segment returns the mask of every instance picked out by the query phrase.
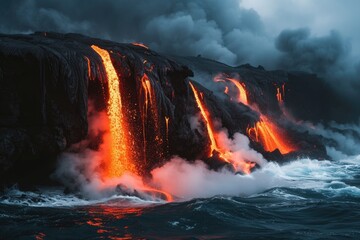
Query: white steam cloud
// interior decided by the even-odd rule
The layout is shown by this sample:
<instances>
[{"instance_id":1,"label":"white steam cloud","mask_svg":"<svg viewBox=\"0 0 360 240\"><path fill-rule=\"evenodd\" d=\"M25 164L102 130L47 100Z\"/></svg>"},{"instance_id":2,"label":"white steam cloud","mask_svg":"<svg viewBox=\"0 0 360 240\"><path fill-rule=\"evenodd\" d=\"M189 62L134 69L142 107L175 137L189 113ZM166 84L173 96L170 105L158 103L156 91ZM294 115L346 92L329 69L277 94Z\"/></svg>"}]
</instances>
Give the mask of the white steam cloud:
<instances>
[{"instance_id":1,"label":"white steam cloud","mask_svg":"<svg viewBox=\"0 0 360 240\"><path fill-rule=\"evenodd\" d=\"M104 179L102 174L104 167L104 162L109 152L107 140L108 132L107 133L108 120L105 112L95 112L89 103L89 137L85 140L72 146L68 151L60 156L58 163L58 167L53 177L61 182L71 191L80 193L83 198L90 199L105 199L117 195L124 195L135 196L146 199L154 200L154 198L147 190L149 187L164 191L174 196L176 200L186 200L197 197L210 197L216 195L222 195L241 196L257 193L277 184L276 179L270 174L263 170L256 171L250 175L235 174L231 171L225 168L218 171L210 170L206 164L202 161L198 160L192 163L184 159L178 157L174 157L163 166L155 169L151 172L153 178L145 180L140 177L130 173L125 174L118 178ZM249 139L245 136L239 133L234 134L233 139L228 136L226 129L223 129L217 133L217 141L220 147L229 153L229 158L237 171L241 172L247 162L254 162L261 166L266 166L266 161L260 154L249 147ZM91 149L92 141L99 138L103 140L98 149ZM197 123L196 117L191 119ZM159 199L157 194L155 199Z\"/></svg>"}]
</instances>

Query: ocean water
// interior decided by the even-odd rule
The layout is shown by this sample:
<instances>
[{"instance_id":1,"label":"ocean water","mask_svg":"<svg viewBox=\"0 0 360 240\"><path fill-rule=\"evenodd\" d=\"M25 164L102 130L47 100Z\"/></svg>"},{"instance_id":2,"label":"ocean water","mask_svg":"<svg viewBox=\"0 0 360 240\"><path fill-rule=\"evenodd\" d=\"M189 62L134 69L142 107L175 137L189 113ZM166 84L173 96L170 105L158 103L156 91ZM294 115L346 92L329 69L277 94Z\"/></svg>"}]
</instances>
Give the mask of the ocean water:
<instances>
[{"instance_id":1,"label":"ocean water","mask_svg":"<svg viewBox=\"0 0 360 240\"><path fill-rule=\"evenodd\" d=\"M360 239L360 155L345 158L335 161L322 161L307 159L299 159L280 166L272 162L246 177L256 182L265 176L272 181L267 180L263 187L258 187L258 192L238 191L233 195L217 195L206 198L180 199L169 204L161 200L146 200L133 196L114 195L103 199L90 200L74 194L64 194L62 189L48 188L33 192L22 192L15 188L9 189L0 197L0 239ZM245 188L243 184L239 184L239 188Z\"/></svg>"}]
</instances>

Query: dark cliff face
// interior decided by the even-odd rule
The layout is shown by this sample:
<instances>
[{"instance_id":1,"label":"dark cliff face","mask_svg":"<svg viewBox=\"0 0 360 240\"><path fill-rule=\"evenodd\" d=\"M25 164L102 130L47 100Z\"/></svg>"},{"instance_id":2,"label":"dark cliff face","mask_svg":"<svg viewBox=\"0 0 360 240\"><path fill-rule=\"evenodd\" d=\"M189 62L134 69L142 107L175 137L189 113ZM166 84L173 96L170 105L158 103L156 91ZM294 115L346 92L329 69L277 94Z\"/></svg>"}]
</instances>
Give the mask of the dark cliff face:
<instances>
[{"instance_id":1,"label":"dark cliff face","mask_svg":"<svg viewBox=\"0 0 360 240\"><path fill-rule=\"evenodd\" d=\"M267 153L258 142L251 140L250 145L269 159L284 159L296 156L326 156L324 147L318 139L304 132L297 131L295 126L282 117L283 113L276 98L277 89L284 84L289 84L284 93L291 95L291 91L296 91L297 85L292 83L294 76L283 71L266 71L262 68L254 68L246 65L234 68L215 62L200 58L180 58L162 56L144 47L130 44L122 44L73 34L39 33L31 35L0 35L0 182L18 182L25 181L44 182L54 169L57 155L73 144L86 138L88 131L88 103L91 99L97 111L106 111L108 96L105 70L100 57L90 46L95 45L109 51L113 65L121 79L122 85L124 107L130 120L130 131L135 139L145 139L134 144L133 149L137 159L147 159L138 161L137 165L144 175L174 154L190 160L207 158L206 154L209 150L209 139L202 121L202 133L192 128L189 118L199 113L194 97L188 85L191 80L200 92L212 118L219 120L228 131L230 136L236 132L247 134L247 129L259 120L259 113L248 106L233 101L212 89L214 75L221 73L239 76L246 86L249 102L256 105L262 113L267 114L286 130L293 141L298 147L296 152L284 156L277 151ZM156 113L147 118L145 122L142 116L144 97L141 93L144 76L150 81L154 92ZM285 105L295 112L296 117L305 115L295 107L302 100L300 94L295 97L285 97ZM168 129L166 127L166 119L170 119Z\"/></svg>"}]
</instances>

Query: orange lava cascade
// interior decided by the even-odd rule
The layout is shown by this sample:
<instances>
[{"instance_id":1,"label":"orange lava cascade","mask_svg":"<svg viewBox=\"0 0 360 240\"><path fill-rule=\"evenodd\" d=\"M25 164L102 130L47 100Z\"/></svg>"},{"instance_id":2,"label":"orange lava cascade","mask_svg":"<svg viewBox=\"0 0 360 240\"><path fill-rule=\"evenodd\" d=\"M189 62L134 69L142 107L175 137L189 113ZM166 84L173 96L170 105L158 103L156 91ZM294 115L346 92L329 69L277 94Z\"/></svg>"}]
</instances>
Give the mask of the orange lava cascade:
<instances>
[{"instance_id":1,"label":"orange lava cascade","mask_svg":"<svg viewBox=\"0 0 360 240\"><path fill-rule=\"evenodd\" d=\"M283 154L285 154L295 150L295 148L291 146L286 142L286 138L279 133L279 130L273 122L269 119L259 112L258 108L250 105L247 98L247 92L244 85L237 80L232 78L227 77L226 79L234 84L238 90L239 95L238 96L237 101L242 103L248 106L254 110L260 113L260 121L257 122L254 127L248 127L247 132L249 137L250 137L255 141L261 143L265 150L270 152L278 149ZM285 87L283 84L281 88L277 88L277 92L276 96L279 103L283 103L283 99ZM224 82L221 78L216 77L215 80L217 82ZM243 169L247 169L244 166Z\"/></svg>"},{"instance_id":2,"label":"orange lava cascade","mask_svg":"<svg viewBox=\"0 0 360 240\"><path fill-rule=\"evenodd\" d=\"M236 170L240 168L245 174L250 174L253 167L255 167L256 163L251 162L247 162L240 159L233 159L233 154L232 152L222 148L218 146L216 140L218 136L214 131L212 125L209 114L205 106L202 102L200 98L201 95L202 97L202 93L199 94L198 92L191 82L189 82L191 88L194 94L197 105L206 124L207 130L209 137L211 145L210 146L210 150L209 157L213 157L214 151L218 153L219 154L219 158L226 162L232 164Z\"/></svg>"},{"instance_id":3,"label":"orange lava cascade","mask_svg":"<svg viewBox=\"0 0 360 240\"><path fill-rule=\"evenodd\" d=\"M264 116L261 116L259 121L256 123L254 127L248 127L247 132L249 137L253 139L255 141L261 143L265 150L271 152L277 149L283 154L285 154L295 150L295 149L286 142L284 141L285 137L281 136L276 126Z\"/></svg>"},{"instance_id":4,"label":"orange lava cascade","mask_svg":"<svg viewBox=\"0 0 360 240\"><path fill-rule=\"evenodd\" d=\"M241 83L237 80L232 78L225 78L228 80L233 83L236 87L238 89L239 93L237 100L237 101L242 103L246 105L248 105L248 102L246 90L243 83Z\"/></svg>"},{"instance_id":5,"label":"orange lava cascade","mask_svg":"<svg viewBox=\"0 0 360 240\"><path fill-rule=\"evenodd\" d=\"M196 89L190 81L189 84L194 94L197 105L200 110L202 116L206 124L207 130L209 137L211 145L210 144L211 153L210 151L209 156L210 158L213 154L214 149L215 150L219 152L218 148L216 144L214 132L212 128L211 123L209 116L209 114L206 108L202 103L200 97L200 95Z\"/></svg>"},{"instance_id":6,"label":"orange lava cascade","mask_svg":"<svg viewBox=\"0 0 360 240\"><path fill-rule=\"evenodd\" d=\"M142 47L146 49L149 49L149 47L148 47L142 43L133 42L132 44L131 42L132 45Z\"/></svg>"},{"instance_id":7,"label":"orange lava cascade","mask_svg":"<svg viewBox=\"0 0 360 240\"><path fill-rule=\"evenodd\" d=\"M134 173L136 172L135 166L131 160L131 151L127 148L129 140L128 137L128 131L122 107L121 96L120 88L119 83L120 82L116 71L112 63L110 55L108 51L98 47L92 44L92 49L98 53L101 58L107 75L109 96L108 107L107 111L109 119L110 124L109 128L110 132L110 160L107 165L107 177L117 177L121 176L124 172L128 171Z\"/></svg>"},{"instance_id":8,"label":"orange lava cascade","mask_svg":"<svg viewBox=\"0 0 360 240\"><path fill-rule=\"evenodd\" d=\"M159 146L162 144L163 140L160 130L159 121L160 120L156 100L156 95L150 80L146 74L144 74L141 79L142 89L141 95L144 96L144 105L142 111L143 134L144 148L144 153L146 153L146 132L147 126L146 126L148 114L150 113L153 119L154 125L151 127L154 129L155 135L155 140Z\"/></svg>"}]
</instances>

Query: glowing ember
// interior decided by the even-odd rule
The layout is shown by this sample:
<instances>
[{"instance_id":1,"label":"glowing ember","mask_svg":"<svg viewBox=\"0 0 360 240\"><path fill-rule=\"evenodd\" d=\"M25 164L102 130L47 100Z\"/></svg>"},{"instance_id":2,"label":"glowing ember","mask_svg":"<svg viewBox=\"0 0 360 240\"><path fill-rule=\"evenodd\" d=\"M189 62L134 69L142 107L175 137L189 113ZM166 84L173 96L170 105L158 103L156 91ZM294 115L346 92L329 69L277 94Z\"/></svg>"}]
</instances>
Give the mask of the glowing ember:
<instances>
[{"instance_id":1,"label":"glowing ember","mask_svg":"<svg viewBox=\"0 0 360 240\"><path fill-rule=\"evenodd\" d=\"M285 84L283 84L281 88L279 87L277 87L277 95L276 93L277 101L281 104L282 104L284 100L285 86Z\"/></svg>"},{"instance_id":2,"label":"glowing ember","mask_svg":"<svg viewBox=\"0 0 360 240\"><path fill-rule=\"evenodd\" d=\"M168 143L169 126L169 122L170 118L166 116L165 117L166 131L166 139Z\"/></svg>"},{"instance_id":3,"label":"glowing ember","mask_svg":"<svg viewBox=\"0 0 360 240\"><path fill-rule=\"evenodd\" d=\"M226 86L225 85L224 93L227 94L229 93L229 88Z\"/></svg>"},{"instance_id":4,"label":"glowing ember","mask_svg":"<svg viewBox=\"0 0 360 240\"><path fill-rule=\"evenodd\" d=\"M254 127L249 127L247 130L248 136L253 140L257 142L261 143L265 150L271 152L277 149L283 154L285 154L295 150L295 149L286 142L284 140L285 138L281 136L276 126L271 122L264 116L261 116L260 121L257 122Z\"/></svg>"},{"instance_id":5,"label":"glowing ember","mask_svg":"<svg viewBox=\"0 0 360 240\"><path fill-rule=\"evenodd\" d=\"M147 46L142 43L133 42L132 44L131 42L132 45L142 47L146 49L149 49Z\"/></svg>"},{"instance_id":6,"label":"glowing ember","mask_svg":"<svg viewBox=\"0 0 360 240\"><path fill-rule=\"evenodd\" d=\"M119 79L116 71L112 63L111 58L107 50L102 49L94 45L92 45L93 50L99 54L102 59L106 73L108 82L109 99L107 112L109 117L110 127L110 146L111 144L110 153L110 160L107 165L107 177L117 177L121 176L124 172L129 171L135 173L136 171L134 164L131 161L131 154L128 148L127 148L129 140L128 137L128 131L126 125L122 108L121 97L121 93L119 83Z\"/></svg>"}]
</instances>

